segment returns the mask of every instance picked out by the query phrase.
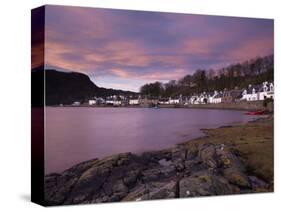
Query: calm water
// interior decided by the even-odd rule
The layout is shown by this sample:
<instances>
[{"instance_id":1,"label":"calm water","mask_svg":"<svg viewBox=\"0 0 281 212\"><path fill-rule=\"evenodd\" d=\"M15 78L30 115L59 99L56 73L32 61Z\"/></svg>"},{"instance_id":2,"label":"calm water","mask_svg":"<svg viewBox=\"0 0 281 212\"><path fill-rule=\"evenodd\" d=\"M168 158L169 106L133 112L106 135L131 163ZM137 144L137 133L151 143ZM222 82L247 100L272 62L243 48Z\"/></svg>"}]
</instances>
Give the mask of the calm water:
<instances>
[{"instance_id":1,"label":"calm water","mask_svg":"<svg viewBox=\"0 0 281 212\"><path fill-rule=\"evenodd\" d=\"M244 115L243 112L226 110L174 109L125 108L58 108L48 107L46 110L46 163L45 165L46 173L62 171L77 163L94 158L98 158L124 152L129 152L138 153L151 150L159 150L173 145L202 135L201 128L212 128L224 125L235 124L249 121L252 117Z\"/></svg>"}]
</instances>

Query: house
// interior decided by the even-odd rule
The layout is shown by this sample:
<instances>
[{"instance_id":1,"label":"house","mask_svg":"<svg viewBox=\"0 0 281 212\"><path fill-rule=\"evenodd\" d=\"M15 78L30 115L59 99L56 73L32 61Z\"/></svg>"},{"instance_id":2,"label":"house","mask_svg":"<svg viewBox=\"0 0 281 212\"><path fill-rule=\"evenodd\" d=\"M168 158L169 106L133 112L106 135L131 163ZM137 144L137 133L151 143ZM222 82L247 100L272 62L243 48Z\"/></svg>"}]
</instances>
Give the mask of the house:
<instances>
[{"instance_id":1,"label":"house","mask_svg":"<svg viewBox=\"0 0 281 212\"><path fill-rule=\"evenodd\" d=\"M241 99L242 95L242 91L240 90L239 90L235 89L237 90L233 90L225 91L222 95L222 102L224 103L228 103L235 102L237 100Z\"/></svg>"},{"instance_id":2,"label":"house","mask_svg":"<svg viewBox=\"0 0 281 212\"><path fill-rule=\"evenodd\" d=\"M172 98L170 97L168 101L168 104L180 104L180 98Z\"/></svg>"},{"instance_id":3,"label":"house","mask_svg":"<svg viewBox=\"0 0 281 212\"><path fill-rule=\"evenodd\" d=\"M89 100L88 103L90 105L96 105L97 104L97 100L95 99L91 99L93 100Z\"/></svg>"},{"instance_id":4,"label":"house","mask_svg":"<svg viewBox=\"0 0 281 212\"><path fill-rule=\"evenodd\" d=\"M116 99L114 100L113 101L113 106L121 106L122 105L122 101L117 99Z\"/></svg>"},{"instance_id":5,"label":"house","mask_svg":"<svg viewBox=\"0 0 281 212\"><path fill-rule=\"evenodd\" d=\"M99 105L106 104L106 103L105 99L104 99L100 97L101 98L97 98L96 100L96 104Z\"/></svg>"},{"instance_id":6,"label":"house","mask_svg":"<svg viewBox=\"0 0 281 212\"><path fill-rule=\"evenodd\" d=\"M257 101L258 99L258 93L259 87L257 86L253 86L250 84L247 89L244 89L243 93L242 91L242 96L241 100L252 101Z\"/></svg>"},{"instance_id":7,"label":"house","mask_svg":"<svg viewBox=\"0 0 281 212\"><path fill-rule=\"evenodd\" d=\"M248 89L244 89L241 100L252 101L257 101L261 100L261 101L267 98L274 98L274 87L273 82L269 83L268 82L264 82L260 85L253 86L249 84Z\"/></svg>"},{"instance_id":8,"label":"house","mask_svg":"<svg viewBox=\"0 0 281 212\"><path fill-rule=\"evenodd\" d=\"M199 99L199 104L207 104L208 102L209 97L207 93L205 92L204 92L200 94Z\"/></svg>"},{"instance_id":9,"label":"house","mask_svg":"<svg viewBox=\"0 0 281 212\"><path fill-rule=\"evenodd\" d=\"M170 104L169 103L169 98L162 98L160 99L159 100L159 104L166 105Z\"/></svg>"},{"instance_id":10,"label":"house","mask_svg":"<svg viewBox=\"0 0 281 212\"><path fill-rule=\"evenodd\" d=\"M258 94L258 98L259 100L263 100L268 98L272 98L273 100L274 96L274 86L272 82L271 83L265 82L263 82L263 83L260 90Z\"/></svg>"},{"instance_id":11,"label":"house","mask_svg":"<svg viewBox=\"0 0 281 212\"><path fill-rule=\"evenodd\" d=\"M189 104L200 104L200 100L198 95L194 95L192 96L191 96L189 100Z\"/></svg>"},{"instance_id":12,"label":"house","mask_svg":"<svg viewBox=\"0 0 281 212\"><path fill-rule=\"evenodd\" d=\"M108 97L107 99L106 97L105 104L108 105L113 105L114 99L112 97Z\"/></svg>"},{"instance_id":13,"label":"house","mask_svg":"<svg viewBox=\"0 0 281 212\"><path fill-rule=\"evenodd\" d=\"M139 105L140 104L140 100L138 99L129 99L129 105Z\"/></svg>"},{"instance_id":14,"label":"house","mask_svg":"<svg viewBox=\"0 0 281 212\"><path fill-rule=\"evenodd\" d=\"M215 104L221 103L222 101L223 93L221 92L216 92L212 97L212 99L210 103Z\"/></svg>"},{"instance_id":15,"label":"house","mask_svg":"<svg viewBox=\"0 0 281 212\"><path fill-rule=\"evenodd\" d=\"M208 98L208 103L212 104L213 102L214 104L214 97L219 93L215 90L214 92L209 93Z\"/></svg>"},{"instance_id":16,"label":"house","mask_svg":"<svg viewBox=\"0 0 281 212\"><path fill-rule=\"evenodd\" d=\"M79 101L75 101L75 103L74 101L72 105L75 106L79 106L80 104L80 102Z\"/></svg>"},{"instance_id":17,"label":"house","mask_svg":"<svg viewBox=\"0 0 281 212\"><path fill-rule=\"evenodd\" d=\"M158 105L159 102L157 98L150 98L144 97L146 98L142 98L138 101L140 101L140 105L147 107L147 106L154 105Z\"/></svg>"}]
</instances>

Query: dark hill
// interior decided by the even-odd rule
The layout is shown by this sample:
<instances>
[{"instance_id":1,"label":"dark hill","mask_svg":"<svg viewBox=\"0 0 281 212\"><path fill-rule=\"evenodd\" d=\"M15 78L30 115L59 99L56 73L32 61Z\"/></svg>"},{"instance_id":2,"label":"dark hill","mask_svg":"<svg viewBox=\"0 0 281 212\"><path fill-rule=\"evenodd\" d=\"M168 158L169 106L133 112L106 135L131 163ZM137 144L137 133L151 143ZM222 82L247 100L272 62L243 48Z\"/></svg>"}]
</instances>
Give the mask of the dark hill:
<instances>
[{"instance_id":1,"label":"dark hill","mask_svg":"<svg viewBox=\"0 0 281 212\"><path fill-rule=\"evenodd\" d=\"M32 70L32 105L35 106L42 105L42 97L44 88L42 85L44 81L44 72L45 74L46 105L71 104L76 101L84 102L95 96L99 97L103 97L113 95L132 95L137 94L133 92L118 90L102 88L99 87L92 82L88 76L82 73L72 72L64 72L58 71L51 69L45 70L45 72L43 68L37 68Z\"/></svg>"}]
</instances>

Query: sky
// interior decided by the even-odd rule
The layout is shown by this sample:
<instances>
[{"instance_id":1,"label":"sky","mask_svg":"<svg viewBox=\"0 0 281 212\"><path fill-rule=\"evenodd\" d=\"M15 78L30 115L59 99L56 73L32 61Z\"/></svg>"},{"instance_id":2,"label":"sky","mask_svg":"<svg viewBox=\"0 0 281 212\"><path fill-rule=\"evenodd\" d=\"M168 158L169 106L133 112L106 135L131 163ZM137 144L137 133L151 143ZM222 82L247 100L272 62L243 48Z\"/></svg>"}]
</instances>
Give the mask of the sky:
<instances>
[{"instance_id":1,"label":"sky","mask_svg":"<svg viewBox=\"0 0 281 212\"><path fill-rule=\"evenodd\" d=\"M179 79L187 74L191 74L197 69L217 69L233 63L261 56L273 54L273 19L259 19L201 15L120 10L102 9L79 7L55 6L47 5L45 13L45 66L66 71L75 71L87 74L95 84L102 87L135 91L139 91L141 85L157 81L164 82ZM36 61L31 65L36 66Z\"/></svg>"}]
</instances>

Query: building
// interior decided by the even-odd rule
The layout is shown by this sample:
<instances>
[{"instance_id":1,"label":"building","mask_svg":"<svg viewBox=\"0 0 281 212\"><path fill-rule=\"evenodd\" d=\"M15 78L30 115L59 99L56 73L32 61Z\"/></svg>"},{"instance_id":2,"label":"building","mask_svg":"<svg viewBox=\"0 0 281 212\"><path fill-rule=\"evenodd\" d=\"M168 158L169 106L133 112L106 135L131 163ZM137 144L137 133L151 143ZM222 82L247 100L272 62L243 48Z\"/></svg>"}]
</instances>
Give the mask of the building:
<instances>
[{"instance_id":1,"label":"building","mask_svg":"<svg viewBox=\"0 0 281 212\"><path fill-rule=\"evenodd\" d=\"M200 100L198 95L194 95L190 97L189 100L189 104L200 104Z\"/></svg>"},{"instance_id":2,"label":"building","mask_svg":"<svg viewBox=\"0 0 281 212\"><path fill-rule=\"evenodd\" d=\"M241 100L252 101L261 101L267 98L271 98L274 99L274 87L273 82L269 83L267 82L263 82L262 85L253 86L251 85L248 86L248 89L244 89Z\"/></svg>"},{"instance_id":3,"label":"building","mask_svg":"<svg viewBox=\"0 0 281 212\"><path fill-rule=\"evenodd\" d=\"M163 98L159 99L159 102L158 103L162 105L168 105L169 103L169 98Z\"/></svg>"},{"instance_id":4,"label":"building","mask_svg":"<svg viewBox=\"0 0 281 212\"><path fill-rule=\"evenodd\" d=\"M75 103L74 101L72 105L75 106L79 106L80 104L80 102L79 101L75 101Z\"/></svg>"},{"instance_id":5,"label":"building","mask_svg":"<svg viewBox=\"0 0 281 212\"><path fill-rule=\"evenodd\" d=\"M259 100L263 100L269 98L275 99L274 98L274 86L272 82L271 83L265 82L263 82L262 86L258 94L258 98Z\"/></svg>"},{"instance_id":6,"label":"building","mask_svg":"<svg viewBox=\"0 0 281 212\"><path fill-rule=\"evenodd\" d=\"M130 99L129 101L129 105L139 105L140 104L140 100L138 99Z\"/></svg>"},{"instance_id":7,"label":"building","mask_svg":"<svg viewBox=\"0 0 281 212\"><path fill-rule=\"evenodd\" d=\"M180 104L180 98L172 98L170 97L168 101L168 104Z\"/></svg>"},{"instance_id":8,"label":"building","mask_svg":"<svg viewBox=\"0 0 281 212\"><path fill-rule=\"evenodd\" d=\"M243 93L242 91L242 96L241 100L252 101L257 101L258 99L258 92L256 92L260 89L259 88L258 86L253 86L250 84L247 89L244 89Z\"/></svg>"},{"instance_id":9,"label":"building","mask_svg":"<svg viewBox=\"0 0 281 212\"><path fill-rule=\"evenodd\" d=\"M223 93L221 92L216 92L212 97L212 99L210 103L215 104L222 103L222 101Z\"/></svg>"},{"instance_id":10,"label":"building","mask_svg":"<svg viewBox=\"0 0 281 212\"><path fill-rule=\"evenodd\" d=\"M241 99L242 95L242 91L240 90L231 90L229 91L225 91L222 95L222 100L220 100L224 103L229 103L234 102L240 99Z\"/></svg>"},{"instance_id":11,"label":"building","mask_svg":"<svg viewBox=\"0 0 281 212\"><path fill-rule=\"evenodd\" d=\"M97 100L95 99L91 99L93 100L89 100L88 103L90 105L96 105L97 104Z\"/></svg>"}]
</instances>

